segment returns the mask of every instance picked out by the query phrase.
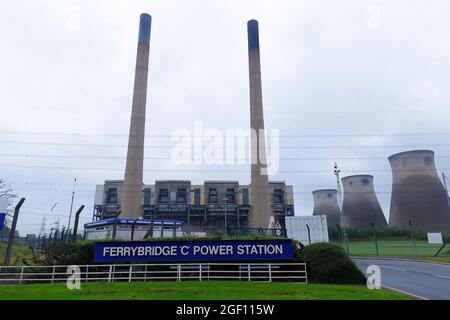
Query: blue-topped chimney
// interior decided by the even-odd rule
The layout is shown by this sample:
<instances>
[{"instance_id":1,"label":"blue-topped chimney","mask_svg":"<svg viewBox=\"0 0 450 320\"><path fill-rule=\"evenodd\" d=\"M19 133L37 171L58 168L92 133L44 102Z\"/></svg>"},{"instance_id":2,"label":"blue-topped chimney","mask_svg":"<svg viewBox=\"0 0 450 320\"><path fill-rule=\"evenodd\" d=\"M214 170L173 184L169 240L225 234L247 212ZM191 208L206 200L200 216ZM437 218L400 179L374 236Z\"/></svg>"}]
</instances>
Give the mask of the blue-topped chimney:
<instances>
[{"instance_id":1,"label":"blue-topped chimney","mask_svg":"<svg viewBox=\"0 0 450 320\"><path fill-rule=\"evenodd\" d=\"M259 48L259 36L258 21L256 20L249 20L247 24L248 32L248 45L249 49L258 48Z\"/></svg>"},{"instance_id":2,"label":"blue-topped chimney","mask_svg":"<svg viewBox=\"0 0 450 320\"><path fill-rule=\"evenodd\" d=\"M138 39L139 44L140 43L144 43L149 44L150 40L150 36L151 24L152 19L150 15L146 13L140 14L139 38Z\"/></svg>"}]
</instances>

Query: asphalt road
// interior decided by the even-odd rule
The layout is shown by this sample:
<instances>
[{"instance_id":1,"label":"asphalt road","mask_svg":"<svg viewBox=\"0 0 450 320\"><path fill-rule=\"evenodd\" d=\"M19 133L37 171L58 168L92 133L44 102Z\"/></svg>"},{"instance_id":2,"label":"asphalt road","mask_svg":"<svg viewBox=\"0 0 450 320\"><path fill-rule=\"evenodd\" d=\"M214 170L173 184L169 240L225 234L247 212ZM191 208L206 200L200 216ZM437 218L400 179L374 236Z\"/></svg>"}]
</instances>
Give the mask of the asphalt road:
<instances>
[{"instance_id":1,"label":"asphalt road","mask_svg":"<svg viewBox=\"0 0 450 320\"><path fill-rule=\"evenodd\" d=\"M371 259L361 259L355 258L353 259L362 272L367 275L366 270L369 265L379 265L381 272L381 286L412 294L425 299L450 300L450 266L439 264L399 260Z\"/></svg>"}]
</instances>

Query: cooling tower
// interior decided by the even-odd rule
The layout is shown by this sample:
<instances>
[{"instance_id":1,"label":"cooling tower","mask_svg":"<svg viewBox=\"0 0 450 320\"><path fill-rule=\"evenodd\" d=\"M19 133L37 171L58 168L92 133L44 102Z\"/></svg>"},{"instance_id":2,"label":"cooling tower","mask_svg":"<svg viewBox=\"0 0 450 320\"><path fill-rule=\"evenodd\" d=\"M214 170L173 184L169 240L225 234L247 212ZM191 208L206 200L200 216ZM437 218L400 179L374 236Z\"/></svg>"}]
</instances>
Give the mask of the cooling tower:
<instances>
[{"instance_id":1,"label":"cooling tower","mask_svg":"<svg viewBox=\"0 0 450 320\"><path fill-rule=\"evenodd\" d=\"M344 198L342 206L342 226L348 228L369 228L373 222L376 227L387 227L387 222L374 191L373 180L373 176L369 175L355 175L342 178L342 182L344 193Z\"/></svg>"},{"instance_id":2,"label":"cooling tower","mask_svg":"<svg viewBox=\"0 0 450 320\"><path fill-rule=\"evenodd\" d=\"M147 14L141 14L140 19L136 64L133 96L131 120L125 172L122 201L121 202L122 217L142 217L142 212L143 172L144 143L145 133L145 120L149 54L151 20L151 16Z\"/></svg>"},{"instance_id":3,"label":"cooling tower","mask_svg":"<svg viewBox=\"0 0 450 320\"><path fill-rule=\"evenodd\" d=\"M266 228L269 226L270 220L272 213L270 191L268 181L265 144L264 125L262 94L261 77L258 22L255 20L250 20L247 25L248 39L249 73L250 99L250 124L252 133L251 136L251 185L250 192L251 212L249 218L249 226L255 228L259 227Z\"/></svg>"},{"instance_id":4,"label":"cooling tower","mask_svg":"<svg viewBox=\"0 0 450 320\"><path fill-rule=\"evenodd\" d=\"M325 215L327 218L327 223L329 227L336 227L336 225L340 223L341 211L337 199L337 190L333 189L322 189L313 191L314 202L314 206L313 215Z\"/></svg>"},{"instance_id":5,"label":"cooling tower","mask_svg":"<svg viewBox=\"0 0 450 320\"><path fill-rule=\"evenodd\" d=\"M446 191L438 176L434 161L434 152L427 150L415 150L394 154L388 158L392 169L393 179L389 222L391 227L409 228L409 219L416 229L431 232L446 232L450 231L450 211L448 203L448 196Z\"/></svg>"}]
</instances>

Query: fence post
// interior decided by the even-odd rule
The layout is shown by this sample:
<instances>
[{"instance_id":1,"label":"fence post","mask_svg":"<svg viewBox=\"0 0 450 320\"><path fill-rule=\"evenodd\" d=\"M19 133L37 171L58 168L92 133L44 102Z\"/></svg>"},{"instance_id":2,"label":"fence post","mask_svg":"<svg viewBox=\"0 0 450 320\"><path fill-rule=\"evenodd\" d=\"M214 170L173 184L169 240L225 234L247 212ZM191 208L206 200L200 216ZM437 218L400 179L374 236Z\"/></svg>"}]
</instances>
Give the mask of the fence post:
<instances>
[{"instance_id":1,"label":"fence post","mask_svg":"<svg viewBox=\"0 0 450 320\"><path fill-rule=\"evenodd\" d=\"M411 220L408 220L411 230L411 234L414 250L415 256L417 259L417 251L415 239L415 233Z\"/></svg>"},{"instance_id":2,"label":"fence post","mask_svg":"<svg viewBox=\"0 0 450 320\"><path fill-rule=\"evenodd\" d=\"M64 235L65 227L62 227L60 239L61 244L63 241Z\"/></svg>"},{"instance_id":3,"label":"fence post","mask_svg":"<svg viewBox=\"0 0 450 320\"><path fill-rule=\"evenodd\" d=\"M145 283L147 278L148 265L147 263L145 266L144 281Z\"/></svg>"},{"instance_id":4,"label":"fence post","mask_svg":"<svg viewBox=\"0 0 450 320\"><path fill-rule=\"evenodd\" d=\"M177 281L180 282L181 280L181 265L177 265Z\"/></svg>"},{"instance_id":5,"label":"fence post","mask_svg":"<svg viewBox=\"0 0 450 320\"><path fill-rule=\"evenodd\" d=\"M119 215L120 217L121 211L120 209L117 214L115 216L113 226L112 239L115 239L116 237L117 227L118 219Z\"/></svg>"},{"instance_id":6,"label":"fence post","mask_svg":"<svg viewBox=\"0 0 450 320\"><path fill-rule=\"evenodd\" d=\"M111 277L112 269L112 265L109 266L108 283L109 282L111 282Z\"/></svg>"},{"instance_id":7,"label":"fence post","mask_svg":"<svg viewBox=\"0 0 450 320\"><path fill-rule=\"evenodd\" d=\"M89 265L86 265L86 273L85 282L88 282L89 270Z\"/></svg>"},{"instance_id":8,"label":"fence post","mask_svg":"<svg viewBox=\"0 0 450 320\"><path fill-rule=\"evenodd\" d=\"M24 266L21 267L20 282L18 283L22 284L24 270Z\"/></svg>"},{"instance_id":9,"label":"fence post","mask_svg":"<svg viewBox=\"0 0 450 320\"><path fill-rule=\"evenodd\" d=\"M132 276L132 268L134 267L130 266L129 271L129 282L131 282Z\"/></svg>"},{"instance_id":10,"label":"fence post","mask_svg":"<svg viewBox=\"0 0 450 320\"><path fill-rule=\"evenodd\" d=\"M303 264L305 277L306 283L307 284L308 284L308 280L307 269L306 264Z\"/></svg>"},{"instance_id":11,"label":"fence post","mask_svg":"<svg viewBox=\"0 0 450 320\"><path fill-rule=\"evenodd\" d=\"M373 222L371 223L373 234L373 236L375 244L377 256L379 256L379 252L377 240L376 235L374 223Z\"/></svg>"},{"instance_id":12,"label":"fence post","mask_svg":"<svg viewBox=\"0 0 450 320\"><path fill-rule=\"evenodd\" d=\"M13 219L10 230L8 241L7 248L4 260L4 266L8 266L9 265L10 257L12 249L12 246L14 242L16 227L19 214L20 207L21 207L25 200L25 198L21 198L21 199L17 204L14 210L14 214Z\"/></svg>"},{"instance_id":13,"label":"fence post","mask_svg":"<svg viewBox=\"0 0 450 320\"><path fill-rule=\"evenodd\" d=\"M272 275L271 264L269 264L269 281L272 282Z\"/></svg>"},{"instance_id":14,"label":"fence post","mask_svg":"<svg viewBox=\"0 0 450 320\"><path fill-rule=\"evenodd\" d=\"M173 223L173 238L176 238L176 232L177 230L176 229L177 225L175 220Z\"/></svg>"},{"instance_id":15,"label":"fence post","mask_svg":"<svg viewBox=\"0 0 450 320\"><path fill-rule=\"evenodd\" d=\"M308 244L311 245L311 241L310 228L308 224L306 224L308 237Z\"/></svg>"},{"instance_id":16,"label":"fence post","mask_svg":"<svg viewBox=\"0 0 450 320\"><path fill-rule=\"evenodd\" d=\"M52 278L51 283L53 284L54 283L54 279L56 266L53 266L52 273Z\"/></svg>"},{"instance_id":17,"label":"fence post","mask_svg":"<svg viewBox=\"0 0 450 320\"><path fill-rule=\"evenodd\" d=\"M202 279L202 264L200 264L199 267L200 268L199 273L199 280L201 283Z\"/></svg>"},{"instance_id":18,"label":"fence post","mask_svg":"<svg viewBox=\"0 0 450 320\"><path fill-rule=\"evenodd\" d=\"M76 211L75 215L75 219L73 231L73 236L72 241L76 241L77 239L78 227L79 221L79 217L81 213L85 206L83 205L81 205L79 209Z\"/></svg>"},{"instance_id":19,"label":"fence post","mask_svg":"<svg viewBox=\"0 0 450 320\"><path fill-rule=\"evenodd\" d=\"M132 225L131 236L131 241L133 241L134 240L135 228L137 221L138 223L139 218L138 218L136 219L135 219Z\"/></svg>"},{"instance_id":20,"label":"fence post","mask_svg":"<svg viewBox=\"0 0 450 320\"><path fill-rule=\"evenodd\" d=\"M248 269L248 281L250 282L251 281L251 277L250 266L249 264L247 265Z\"/></svg>"}]
</instances>

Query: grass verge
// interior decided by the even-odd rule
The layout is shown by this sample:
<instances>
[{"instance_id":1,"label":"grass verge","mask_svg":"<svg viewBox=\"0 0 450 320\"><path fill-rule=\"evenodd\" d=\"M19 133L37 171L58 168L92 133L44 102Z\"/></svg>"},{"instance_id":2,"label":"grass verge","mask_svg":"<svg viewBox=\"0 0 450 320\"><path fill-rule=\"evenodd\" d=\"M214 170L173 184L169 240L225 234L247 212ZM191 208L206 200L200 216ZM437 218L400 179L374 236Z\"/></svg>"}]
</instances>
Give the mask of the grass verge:
<instances>
[{"instance_id":1,"label":"grass verge","mask_svg":"<svg viewBox=\"0 0 450 320\"><path fill-rule=\"evenodd\" d=\"M376 290L370 290L363 286L309 284L281 283L264 283L229 281L213 281L207 282L187 281L185 282L147 282L117 283L81 283L81 290L68 290L65 284L36 284L14 285L0 285L0 300L122 300L126 299L139 300L243 300L254 299L259 300L263 299L272 300L406 300L410 297L386 289Z\"/></svg>"},{"instance_id":2,"label":"grass verge","mask_svg":"<svg viewBox=\"0 0 450 320\"><path fill-rule=\"evenodd\" d=\"M415 255L414 249L412 241L402 240L378 240L378 246L380 257L386 256L399 257L414 257ZM351 241L349 245L350 256L377 256L374 241ZM416 241L417 253L417 257L433 257L442 245L438 245L429 244L425 241ZM450 245L447 245L442 251L438 258L450 258Z\"/></svg>"}]
</instances>

